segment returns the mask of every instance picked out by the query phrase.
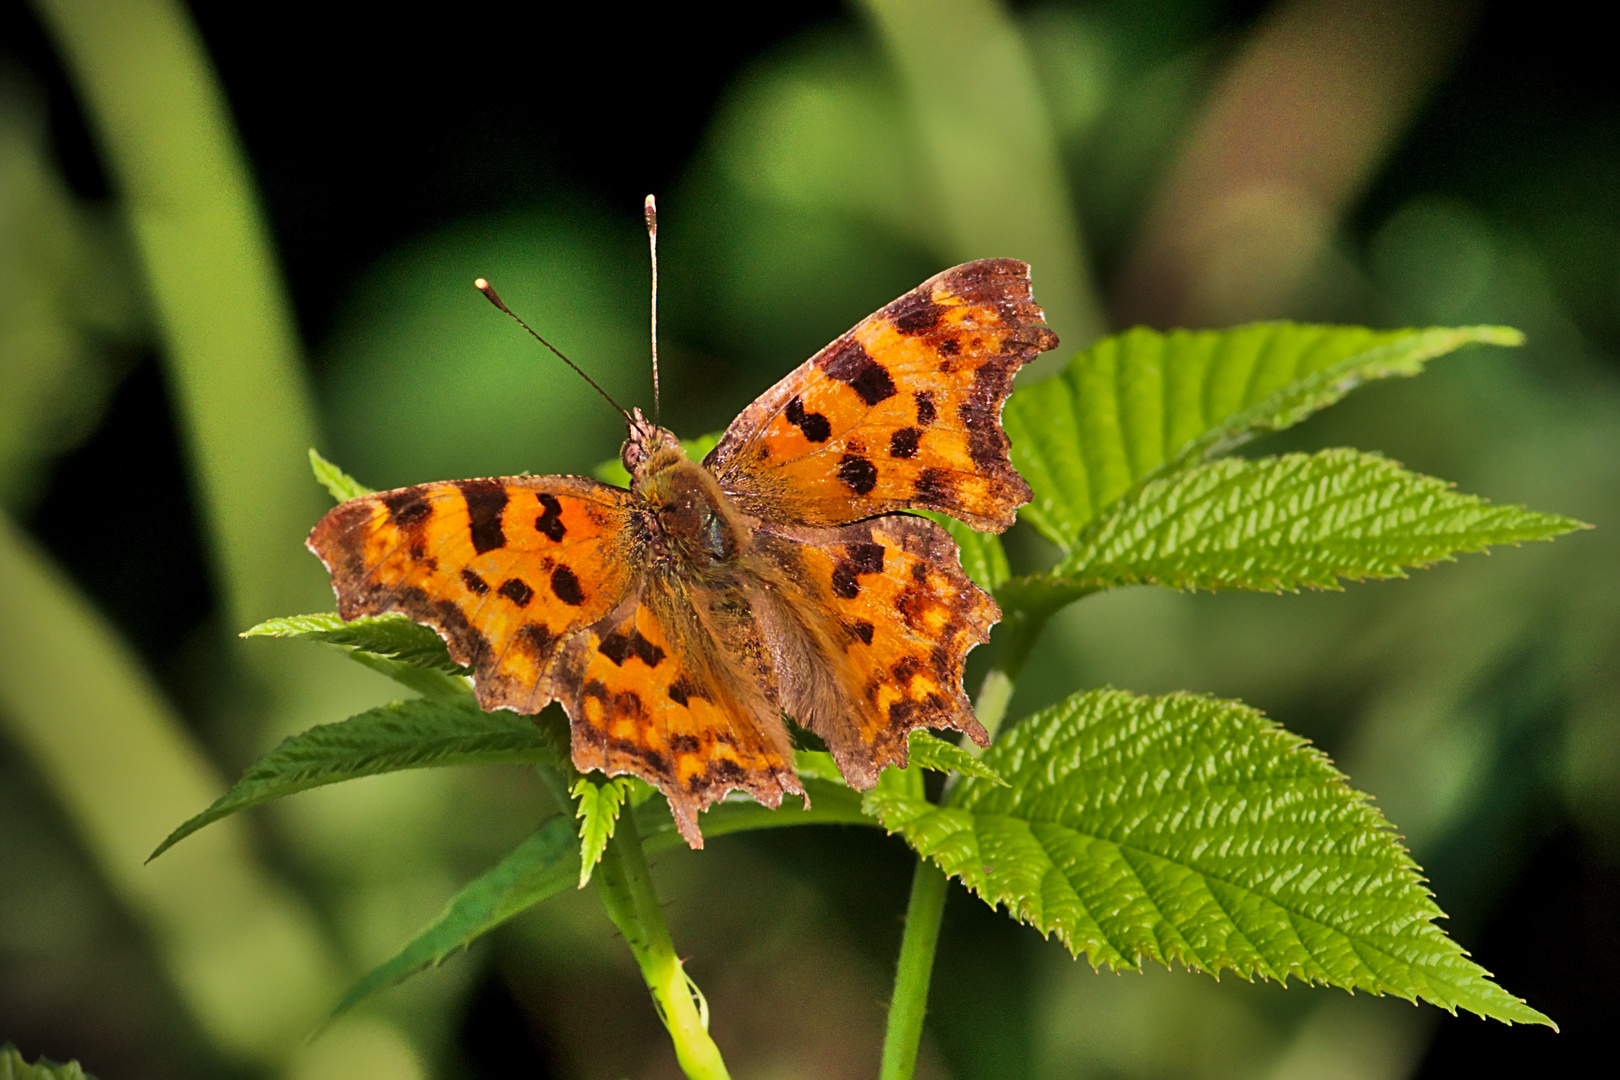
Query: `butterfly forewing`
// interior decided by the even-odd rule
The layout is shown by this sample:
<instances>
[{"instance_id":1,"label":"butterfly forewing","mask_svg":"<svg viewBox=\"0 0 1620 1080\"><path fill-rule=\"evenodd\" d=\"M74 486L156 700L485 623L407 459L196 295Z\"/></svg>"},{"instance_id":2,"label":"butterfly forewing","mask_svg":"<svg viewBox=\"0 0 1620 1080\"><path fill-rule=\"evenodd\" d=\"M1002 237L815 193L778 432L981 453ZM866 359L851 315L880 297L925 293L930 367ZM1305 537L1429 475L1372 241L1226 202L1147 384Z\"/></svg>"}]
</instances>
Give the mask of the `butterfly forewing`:
<instances>
[{"instance_id":1,"label":"butterfly forewing","mask_svg":"<svg viewBox=\"0 0 1620 1080\"><path fill-rule=\"evenodd\" d=\"M1011 465L999 415L1018 368L1058 342L1031 298L1028 265L1014 260L982 260L947 270L868 318L795 370L738 416L705 462L740 508L764 521L836 526L888 511L916 508L939 510L982 529L1005 530L1031 492Z\"/></svg>"},{"instance_id":2,"label":"butterfly forewing","mask_svg":"<svg viewBox=\"0 0 1620 1080\"><path fill-rule=\"evenodd\" d=\"M613 611L634 585L637 576L631 493L588 480L570 477L512 477L427 484L369 495L345 502L323 517L307 542L330 570L343 618L397 611L439 630L453 657L474 670L478 700L483 707L536 711L553 698L550 675L560 642Z\"/></svg>"}]
</instances>

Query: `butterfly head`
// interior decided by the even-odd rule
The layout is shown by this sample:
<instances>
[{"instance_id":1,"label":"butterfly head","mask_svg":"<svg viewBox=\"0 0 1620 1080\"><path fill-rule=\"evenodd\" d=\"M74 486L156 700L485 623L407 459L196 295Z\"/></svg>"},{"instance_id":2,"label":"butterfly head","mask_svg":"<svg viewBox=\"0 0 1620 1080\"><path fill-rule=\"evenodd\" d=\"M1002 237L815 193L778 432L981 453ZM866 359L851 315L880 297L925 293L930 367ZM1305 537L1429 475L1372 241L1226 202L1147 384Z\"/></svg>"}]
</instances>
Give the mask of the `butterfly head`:
<instances>
[{"instance_id":1,"label":"butterfly head","mask_svg":"<svg viewBox=\"0 0 1620 1080\"><path fill-rule=\"evenodd\" d=\"M635 407L627 418L628 435L621 449L621 463L636 482L631 485L636 487L648 471L648 463L671 452L684 459L679 441L673 433L656 425L645 417L639 407Z\"/></svg>"}]
</instances>

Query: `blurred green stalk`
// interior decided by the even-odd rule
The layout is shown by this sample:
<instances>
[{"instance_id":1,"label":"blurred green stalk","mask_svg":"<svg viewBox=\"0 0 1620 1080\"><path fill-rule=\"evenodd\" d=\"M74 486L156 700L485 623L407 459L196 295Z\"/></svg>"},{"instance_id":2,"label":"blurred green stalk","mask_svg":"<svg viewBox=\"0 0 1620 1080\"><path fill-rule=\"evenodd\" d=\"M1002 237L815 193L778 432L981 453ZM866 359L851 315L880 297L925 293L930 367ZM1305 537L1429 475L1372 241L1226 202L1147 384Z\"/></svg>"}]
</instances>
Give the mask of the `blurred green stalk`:
<instances>
[{"instance_id":1,"label":"blurred green stalk","mask_svg":"<svg viewBox=\"0 0 1620 1080\"><path fill-rule=\"evenodd\" d=\"M9 520L0 516L0 719L49 785L115 894L151 928L172 979L198 1022L226 1054L275 1061L296 1049L339 988L339 964L329 951L311 911L254 862L241 821L222 822L148 867L142 863L165 833L227 788L115 631Z\"/></svg>"},{"instance_id":2,"label":"blurred green stalk","mask_svg":"<svg viewBox=\"0 0 1620 1080\"><path fill-rule=\"evenodd\" d=\"M34 0L77 89L134 240L189 461L226 626L244 627L278 613L330 605L317 564L303 552L301 539L325 506L303 469L317 427L293 326L263 221L222 94L184 6L172 0ZM160 954L202 1025L226 1051L278 1063L304 1077L324 1074L334 1053L351 1067L408 1076L420 1068L398 1030L380 1024L333 1033L312 1051L301 1044L336 991L340 968L303 905L256 864L235 826L149 868L139 865L159 837L225 788L111 631L24 543L7 532L3 619L9 631L0 682L8 716L114 886L155 928ZM278 667L275 683L287 720L322 669L294 660Z\"/></svg>"},{"instance_id":3,"label":"blurred green stalk","mask_svg":"<svg viewBox=\"0 0 1620 1080\"><path fill-rule=\"evenodd\" d=\"M1061 166L1057 142L1022 34L1004 7L995 0L861 0L899 74L927 160L951 258L1014 257L1031 264L1038 297L1049 322L1070 354L1103 333L1106 322L1086 264L1081 234ZM1050 366L1036 361L1036 372Z\"/></svg>"},{"instance_id":4,"label":"blurred green stalk","mask_svg":"<svg viewBox=\"0 0 1620 1080\"><path fill-rule=\"evenodd\" d=\"M35 0L36 8L61 51L112 177L137 248L187 449L229 626L245 627L280 613L329 604L317 566L303 552L302 536L325 509L305 470L306 450L315 443L316 423L293 326L253 188L220 90L184 6L172 0Z\"/></svg>"}]
</instances>

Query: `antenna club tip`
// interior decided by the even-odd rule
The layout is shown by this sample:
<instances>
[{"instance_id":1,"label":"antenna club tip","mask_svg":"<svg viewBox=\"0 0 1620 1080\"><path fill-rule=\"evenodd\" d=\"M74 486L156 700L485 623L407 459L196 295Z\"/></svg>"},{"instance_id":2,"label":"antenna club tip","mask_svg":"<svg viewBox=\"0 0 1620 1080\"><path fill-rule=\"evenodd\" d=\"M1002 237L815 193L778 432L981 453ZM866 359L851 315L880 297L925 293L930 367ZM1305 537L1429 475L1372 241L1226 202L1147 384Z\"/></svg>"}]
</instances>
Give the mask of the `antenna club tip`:
<instances>
[{"instance_id":1,"label":"antenna club tip","mask_svg":"<svg viewBox=\"0 0 1620 1080\"><path fill-rule=\"evenodd\" d=\"M484 278L480 277L474 280L475 287L496 307L511 314L491 284Z\"/></svg>"},{"instance_id":2,"label":"antenna club tip","mask_svg":"<svg viewBox=\"0 0 1620 1080\"><path fill-rule=\"evenodd\" d=\"M644 214L650 229L656 227L656 203L654 195L648 194L644 201Z\"/></svg>"}]
</instances>

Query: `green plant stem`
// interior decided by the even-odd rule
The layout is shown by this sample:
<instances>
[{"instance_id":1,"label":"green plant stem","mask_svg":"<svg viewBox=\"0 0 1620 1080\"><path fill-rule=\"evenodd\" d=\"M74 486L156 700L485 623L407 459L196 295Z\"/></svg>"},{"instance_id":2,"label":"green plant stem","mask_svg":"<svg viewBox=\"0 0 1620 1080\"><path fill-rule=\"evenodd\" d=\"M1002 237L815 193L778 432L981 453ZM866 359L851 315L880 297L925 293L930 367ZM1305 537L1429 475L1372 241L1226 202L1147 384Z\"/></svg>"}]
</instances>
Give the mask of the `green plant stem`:
<instances>
[{"instance_id":1,"label":"green plant stem","mask_svg":"<svg viewBox=\"0 0 1620 1080\"><path fill-rule=\"evenodd\" d=\"M919 857L915 868L885 1035L880 1080L909 1080L915 1069L931 980L931 976L948 888L948 880L941 870L925 858Z\"/></svg>"},{"instance_id":2,"label":"green plant stem","mask_svg":"<svg viewBox=\"0 0 1620 1080\"><path fill-rule=\"evenodd\" d=\"M927 859L919 856L914 873L887 1024L880 1076L882 1080L909 1080L914 1074L948 886L947 876ZM1052 611L1033 612L1013 610L1004 623L1006 639L983 684L974 710L993 740L1005 716L1017 678ZM952 777L943 800L948 802L958 777Z\"/></svg>"},{"instance_id":3,"label":"green plant stem","mask_svg":"<svg viewBox=\"0 0 1620 1080\"><path fill-rule=\"evenodd\" d=\"M1050 611L1033 612L1014 610L1009 613L1003 625L1005 641L983 683L975 707L975 714L993 742L997 734L1010 703L1015 683L1036 641L1051 615ZM966 743L970 752L979 753L983 751L971 743Z\"/></svg>"},{"instance_id":4,"label":"green plant stem","mask_svg":"<svg viewBox=\"0 0 1620 1080\"><path fill-rule=\"evenodd\" d=\"M680 1066L691 1080L724 1080L729 1076L719 1050L707 1032L708 1009L677 956L655 892L633 813L622 814L594 875L599 894L610 917L632 951L672 1041Z\"/></svg>"}]
</instances>

